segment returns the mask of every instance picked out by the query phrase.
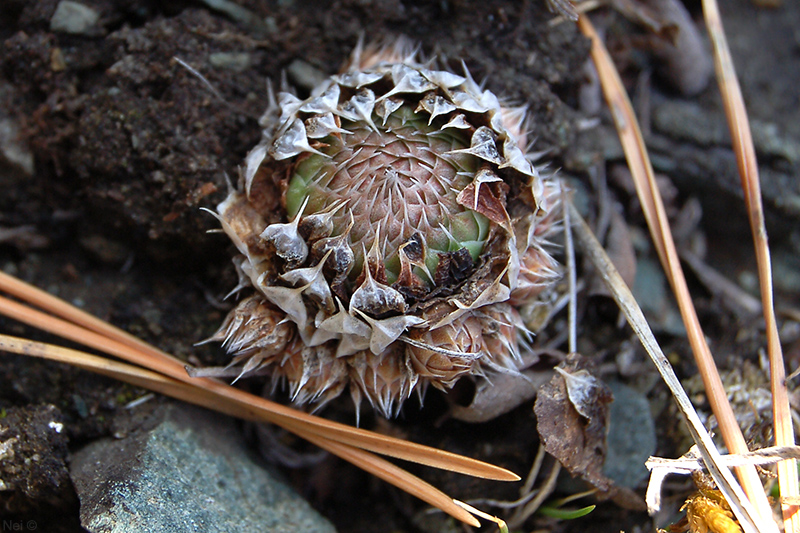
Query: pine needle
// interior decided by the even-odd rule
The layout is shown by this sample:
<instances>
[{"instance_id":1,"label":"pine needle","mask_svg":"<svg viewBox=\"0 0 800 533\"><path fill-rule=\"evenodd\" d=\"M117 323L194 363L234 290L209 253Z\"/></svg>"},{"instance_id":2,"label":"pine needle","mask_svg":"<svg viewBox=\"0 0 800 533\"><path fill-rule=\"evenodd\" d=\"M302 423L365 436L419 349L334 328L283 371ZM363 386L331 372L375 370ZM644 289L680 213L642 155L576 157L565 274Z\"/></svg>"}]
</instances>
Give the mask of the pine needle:
<instances>
[{"instance_id":1,"label":"pine needle","mask_svg":"<svg viewBox=\"0 0 800 533\"><path fill-rule=\"evenodd\" d=\"M269 421L261 412L244 410L237 404L223 401L201 388L162 375L155 372L75 350L0 334L0 351L42 358L67 364L91 371L180 400L220 412L228 415L259 422ZM377 476L466 523L479 527L479 522L445 494L429 484L387 461L368 452L328 439L309 431L297 431L298 436L348 461L362 469Z\"/></svg>"},{"instance_id":2,"label":"pine needle","mask_svg":"<svg viewBox=\"0 0 800 533\"><path fill-rule=\"evenodd\" d=\"M441 450L420 445L331 421L287 407L208 378L192 378L188 376L182 362L136 339L149 348L147 354L139 349L28 307L15 301L0 297L0 313L6 316L61 337L92 348L205 390L220 398L225 398L245 409L260 411L270 421L292 431L298 430L315 431L330 439L380 454L482 478L506 481L518 481L520 477L505 469L479 461ZM62 301L62 310L69 311L70 305Z\"/></svg>"},{"instance_id":3,"label":"pine needle","mask_svg":"<svg viewBox=\"0 0 800 533\"><path fill-rule=\"evenodd\" d=\"M763 312L765 321L770 369L775 441L777 446L793 446L795 441L785 376L785 365L779 338L774 308L771 262L764 219L757 162L746 109L725 35L716 0L702 0L706 24L713 49L716 73L728 122L744 195L745 203L753 236L759 277ZM796 461L790 460L778 463L778 477L781 496L791 498L800 496ZM783 504L782 509L786 532L800 532L800 506Z\"/></svg>"},{"instance_id":4,"label":"pine needle","mask_svg":"<svg viewBox=\"0 0 800 533\"><path fill-rule=\"evenodd\" d=\"M704 337L680 264L652 167L635 115L618 73L604 45L586 16L581 16L578 21L578 28L592 40L592 56L598 72L602 88L616 127L657 252L676 296L688 337L710 404L718 422L721 435L731 453L746 453L748 449L726 394L712 355ZM754 467L746 466L736 469L745 492L762 518L761 524L770 524L768 531L776 531L767 498Z\"/></svg>"},{"instance_id":5,"label":"pine needle","mask_svg":"<svg viewBox=\"0 0 800 533\"><path fill-rule=\"evenodd\" d=\"M375 455L377 453L451 471L488 479L516 481L521 478L508 470L463 456L326 420L245 392L212 379L189 377L181 361L59 299L0 271L0 289L62 317L58 318L4 297L0 297L0 314L127 361L121 362L62 347L0 334L0 351L45 358L92 371L178 399L246 420L274 423L436 507L463 522L478 527L479 522L447 495L399 467Z\"/></svg>"},{"instance_id":6,"label":"pine needle","mask_svg":"<svg viewBox=\"0 0 800 533\"><path fill-rule=\"evenodd\" d=\"M152 346L138 338L46 292L0 270L0 291L5 292L35 307L45 310L51 314L57 316L102 335L161 358L169 359L183 366L181 361Z\"/></svg>"}]
</instances>

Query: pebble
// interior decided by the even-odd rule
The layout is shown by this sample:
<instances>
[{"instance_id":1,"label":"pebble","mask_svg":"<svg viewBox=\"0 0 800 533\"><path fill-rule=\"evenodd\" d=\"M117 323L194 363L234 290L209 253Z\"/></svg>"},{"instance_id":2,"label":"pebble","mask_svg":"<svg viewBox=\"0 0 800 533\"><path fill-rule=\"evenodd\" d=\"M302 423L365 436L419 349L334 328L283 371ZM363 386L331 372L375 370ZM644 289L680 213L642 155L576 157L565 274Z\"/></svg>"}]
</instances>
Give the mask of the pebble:
<instances>
[{"instance_id":1,"label":"pebble","mask_svg":"<svg viewBox=\"0 0 800 533\"><path fill-rule=\"evenodd\" d=\"M299 87L309 91L321 84L328 76L328 75L316 67L300 59L296 59L291 62L287 68L287 73L292 83Z\"/></svg>"},{"instance_id":2,"label":"pebble","mask_svg":"<svg viewBox=\"0 0 800 533\"><path fill-rule=\"evenodd\" d=\"M77 35L94 35L97 31L97 23L99 19L99 14L93 9L83 4L69 0L62 0L58 5L51 19L50 26L51 31L67 33Z\"/></svg>"},{"instance_id":3,"label":"pebble","mask_svg":"<svg viewBox=\"0 0 800 533\"><path fill-rule=\"evenodd\" d=\"M29 145L28 140L24 133L24 128L20 121L20 116L15 109L14 104L20 96L18 89L11 84L0 80L0 168L7 166L14 170L20 180L33 176L34 172L34 157ZM4 186L11 185L11 172L4 171L0 177L0 182L3 182Z\"/></svg>"},{"instance_id":4,"label":"pebble","mask_svg":"<svg viewBox=\"0 0 800 533\"><path fill-rule=\"evenodd\" d=\"M266 24L254 12L231 1L227 0L201 0L201 2L211 9L222 13L233 20L248 26L255 36L259 36L265 33L269 33Z\"/></svg>"},{"instance_id":5,"label":"pebble","mask_svg":"<svg viewBox=\"0 0 800 533\"><path fill-rule=\"evenodd\" d=\"M131 255L132 251L121 241L113 240L98 234L91 234L80 238L79 243L80 247L95 259L107 264L123 264Z\"/></svg>"},{"instance_id":6,"label":"pebble","mask_svg":"<svg viewBox=\"0 0 800 533\"><path fill-rule=\"evenodd\" d=\"M610 420L607 439L607 451L603 470L605 475L614 480L617 485L632 489L636 488L649 475L644 463L656 451L656 434L648 400L643 394L619 382L611 382L607 384L613 392L615 400L610 405Z\"/></svg>"},{"instance_id":7,"label":"pebble","mask_svg":"<svg viewBox=\"0 0 800 533\"><path fill-rule=\"evenodd\" d=\"M236 72L242 72L249 68L252 62L252 59L250 54L242 52L219 52L210 54L209 59L209 63L215 67L230 70Z\"/></svg>"},{"instance_id":8,"label":"pebble","mask_svg":"<svg viewBox=\"0 0 800 533\"><path fill-rule=\"evenodd\" d=\"M0 117L0 161L4 161L10 163L22 171L27 176L32 176L34 172L34 160L33 155L27 143L22 136L22 129L18 121L11 118L4 118Z\"/></svg>"},{"instance_id":9,"label":"pebble","mask_svg":"<svg viewBox=\"0 0 800 533\"><path fill-rule=\"evenodd\" d=\"M650 325L655 331L683 337L686 333L678 308L668 292L668 283L657 259L652 257L639 257L637 261L635 282L632 291Z\"/></svg>"}]
</instances>

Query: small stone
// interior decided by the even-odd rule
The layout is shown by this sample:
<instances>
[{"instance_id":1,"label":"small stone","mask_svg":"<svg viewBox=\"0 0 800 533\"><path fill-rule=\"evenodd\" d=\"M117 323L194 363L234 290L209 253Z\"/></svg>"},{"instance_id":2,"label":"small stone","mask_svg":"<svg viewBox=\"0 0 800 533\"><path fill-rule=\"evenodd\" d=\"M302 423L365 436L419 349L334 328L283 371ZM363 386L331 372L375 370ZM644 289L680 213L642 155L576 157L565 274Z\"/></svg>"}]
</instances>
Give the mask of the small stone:
<instances>
[{"instance_id":1,"label":"small stone","mask_svg":"<svg viewBox=\"0 0 800 533\"><path fill-rule=\"evenodd\" d=\"M655 130L676 139L690 141L701 146L707 146L726 145L730 143L730 136L724 122L717 111L701 108L697 103L681 101L666 101L655 107L653 114L653 126Z\"/></svg>"},{"instance_id":2,"label":"small stone","mask_svg":"<svg viewBox=\"0 0 800 533\"><path fill-rule=\"evenodd\" d=\"M144 531L159 533L179 531L229 532L252 531L295 532L333 532L334 528L288 487L254 460L232 420L193 407L169 404L158 408L149 420L120 440L106 439L93 442L73 455L70 472L80 500L81 524L91 533L130 533Z\"/></svg>"},{"instance_id":3,"label":"small stone","mask_svg":"<svg viewBox=\"0 0 800 533\"><path fill-rule=\"evenodd\" d=\"M645 396L632 388L617 382L607 384L613 392L615 400L610 407L610 419L607 440L607 452L603 470L605 475L614 480L617 485L632 489L636 488L648 475L644 462L656 451L656 438L655 425L651 414L649 402Z\"/></svg>"},{"instance_id":4,"label":"small stone","mask_svg":"<svg viewBox=\"0 0 800 533\"><path fill-rule=\"evenodd\" d=\"M310 90L319 85L327 78L326 74L317 68L305 61L297 59L290 63L287 69L287 73L293 84L306 90Z\"/></svg>"},{"instance_id":5,"label":"small stone","mask_svg":"<svg viewBox=\"0 0 800 533\"><path fill-rule=\"evenodd\" d=\"M18 121L10 117L0 117L0 162L6 162L23 171L26 176L32 176L34 172L34 158L26 139L22 136L22 129Z\"/></svg>"},{"instance_id":6,"label":"small stone","mask_svg":"<svg viewBox=\"0 0 800 533\"><path fill-rule=\"evenodd\" d=\"M633 292L652 327L659 332L663 332L675 335L685 335L685 329L679 313L673 301L669 298L666 278L656 259L649 257L640 257L638 260Z\"/></svg>"},{"instance_id":7,"label":"small stone","mask_svg":"<svg viewBox=\"0 0 800 533\"><path fill-rule=\"evenodd\" d=\"M67 66L61 48L56 47L51 50L50 59L50 64L52 72L61 72L67 69Z\"/></svg>"},{"instance_id":8,"label":"small stone","mask_svg":"<svg viewBox=\"0 0 800 533\"><path fill-rule=\"evenodd\" d=\"M200 1L211 9L222 13L233 20L250 27L250 29L257 36L267 33L267 25L252 11L244 7L240 6L235 2L227 0L202 0Z\"/></svg>"},{"instance_id":9,"label":"small stone","mask_svg":"<svg viewBox=\"0 0 800 533\"><path fill-rule=\"evenodd\" d=\"M60 32L78 35L92 35L96 33L97 29L96 25L99 19L99 14L93 9L83 4L68 0L62 0L57 7L50 22L50 29L54 32Z\"/></svg>"},{"instance_id":10,"label":"small stone","mask_svg":"<svg viewBox=\"0 0 800 533\"><path fill-rule=\"evenodd\" d=\"M249 68L252 62L251 55L244 52L219 52L213 53L209 56L209 62L213 67L229 70L236 72L242 72Z\"/></svg>"},{"instance_id":11,"label":"small stone","mask_svg":"<svg viewBox=\"0 0 800 533\"><path fill-rule=\"evenodd\" d=\"M99 234L84 236L78 241L82 249L101 262L109 264L123 264L131 255L131 250L121 242L109 239Z\"/></svg>"}]
</instances>

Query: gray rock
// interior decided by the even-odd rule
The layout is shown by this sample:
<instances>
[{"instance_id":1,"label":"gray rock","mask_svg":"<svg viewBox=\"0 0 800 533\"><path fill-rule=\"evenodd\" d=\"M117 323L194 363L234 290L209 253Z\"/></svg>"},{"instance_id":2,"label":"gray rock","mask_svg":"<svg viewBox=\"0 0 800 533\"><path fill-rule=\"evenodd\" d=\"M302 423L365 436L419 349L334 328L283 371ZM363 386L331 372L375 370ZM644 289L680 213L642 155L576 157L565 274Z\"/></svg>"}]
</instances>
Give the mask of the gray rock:
<instances>
[{"instance_id":1,"label":"gray rock","mask_svg":"<svg viewBox=\"0 0 800 533\"><path fill-rule=\"evenodd\" d=\"M326 79L328 75L316 67L301 59L296 59L291 62L287 68L287 73L292 83L301 88L308 90L312 90Z\"/></svg>"},{"instance_id":2,"label":"gray rock","mask_svg":"<svg viewBox=\"0 0 800 533\"><path fill-rule=\"evenodd\" d=\"M97 31L97 23L99 19L99 14L93 9L81 3L68 0L63 0L58 4L50 22L50 29L55 32L60 32L79 35L94 35Z\"/></svg>"},{"instance_id":3,"label":"gray rock","mask_svg":"<svg viewBox=\"0 0 800 533\"><path fill-rule=\"evenodd\" d=\"M700 146L730 146L731 142L725 118L720 110L706 108L695 102L665 100L653 109L653 126L657 131L674 139L691 142ZM784 158L791 164L796 164L800 159L800 142L790 136L775 122L756 120L752 120L750 125L755 149L760 156L767 158Z\"/></svg>"},{"instance_id":4,"label":"gray rock","mask_svg":"<svg viewBox=\"0 0 800 533\"><path fill-rule=\"evenodd\" d=\"M22 135L22 129L17 121L13 119L0 117L0 161L4 160L22 170L26 176L32 176L34 171L34 161L32 153L26 141Z\"/></svg>"},{"instance_id":5,"label":"gray rock","mask_svg":"<svg viewBox=\"0 0 800 533\"><path fill-rule=\"evenodd\" d=\"M0 180L7 181L9 172L2 167L9 166L19 173L22 179L34 176L34 158L27 137L24 133L24 129L20 121L20 116L15 114L17 111L15 103L20 96L18 90L11 84L0 80Z\"/></svg>"},{"instance_id":6,"label":"gray rock","mask_svg":"<svg viewBox=\"0 0 800 533\"><path fill-rule=\"evenodd\" d=\"M674 139L685 141L690 141L700 146L730 145L730 137L724 117L720 111L708 109L695 102L675 100L665 100L654 108L652 116L655 130Z\"/></svg>"},{"instance_id":7,"label":"gray rock","mask_svg":"<svg viewBox=\"0 0 800 533\"><path fill-rule=\"evenodd\" d=\"M243 52L217 52L209 55L209 63L215 67L234 71L235 72L243 72L251 66L252 62L252 58L250 54Z\"/></svg>"},{"instance_id":8,"label":"gray rock","mask_svg":"<svg viewBox=\"0 0 800 533\"><path fill-rule=\"evenodd\" d=\"M268 32L267 25L254 12L231 1L227 0L201 0L201 2L211 9L220 12L233 20L248 26L252 33L257 36Z\"/></svg>"},{"instance_id":9,"label":"gray rock","mask_svg":"<svg viewBox=\"0 0 800 533\"><path fill-rule=\"evenodd\" d=\"M604 474L615 481L618 486L634 489L649 475L644 463L656 451L656 435L654 422L651 415L649 403L645 396L631 388L618 382L610 382L609 386L613 392L615 400L610 406L610 421L607 439L607 450L604 467Z\"/></svg>"},{"instance_id":10,"label":"gray rock","mask_svg":"<svg viewBox=\"0 0 800 533\"><path fill-rule=\"evenodd\" d=\"M651 327L658 332L663 332L678 336L686 335L686 332L679 311L668 291L668 283L657 259L650 257L639 257L636 266L636 275L632 291L637 301L641 307Z\"/></svg>"},{"instance_id":11,"label":"gray rock","mask_svg":"<svg viewBox=\"0 0 800 533\"><path fill-rule=\"evenodd\" d=\"M200 409L172 404L159 407L143 426L119 440L104 439L88 445L72 456L71 475L81 503L81 524L91 533L176 532L297 532L334 532L333 526L283 483L257 463L246 448L232 421Z\"/></svg>"}]
</instances>

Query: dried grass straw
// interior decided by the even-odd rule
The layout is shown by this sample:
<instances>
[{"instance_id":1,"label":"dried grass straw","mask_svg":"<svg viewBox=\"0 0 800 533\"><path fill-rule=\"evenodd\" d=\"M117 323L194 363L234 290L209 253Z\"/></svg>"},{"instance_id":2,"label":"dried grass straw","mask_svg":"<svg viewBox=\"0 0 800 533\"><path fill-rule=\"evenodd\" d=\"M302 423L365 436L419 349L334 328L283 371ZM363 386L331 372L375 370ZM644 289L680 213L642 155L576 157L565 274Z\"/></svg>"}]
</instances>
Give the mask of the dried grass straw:
<instances>
[{"instance_id":1,"label":"dried grass straw","mask_svg":"<svg viewBox=\"0 0 800 533\"><path fill-rule=\"evenodd\" d=\"M658 254L676 297L692 349L713 411L718 421L720 432L726 445L731 453L740 454L747 453L748 449L727 397L717 369L702 331L679 261L658 188L655 183L654 174L635 115L620 78L606 49L586 16L582 15L578 22L579 29L592 40L592 56L597 69L603 90L619 135L645 216ZM753 518L761 531L778 531L769 504L756 470L752 465L735 468L742 486L759 516Z\"/></svg>"},{"instance_id":2,"label":"dried grass straw","mask_svg":"<svg viewBox=\"0 0 800 533\"><path fill-rule=\"evenodd\" d=\"M746 109L726 38L716 0L702 0L703 11L713 50L716 74L731 135L749 220L753 237L760 284L760 290L767 337L767 349L770 366L775 442L776 446L791 446L795 444L795 440L786 382L785 365L778 333L774 307L771 262L765 226L757 162ZM796 501L800 493L796 460L786 460L777 464L780 493L783 498ZM800 505L783 503L782 508L785 532L800 532Z\"/></svg>"}]
</instances>

